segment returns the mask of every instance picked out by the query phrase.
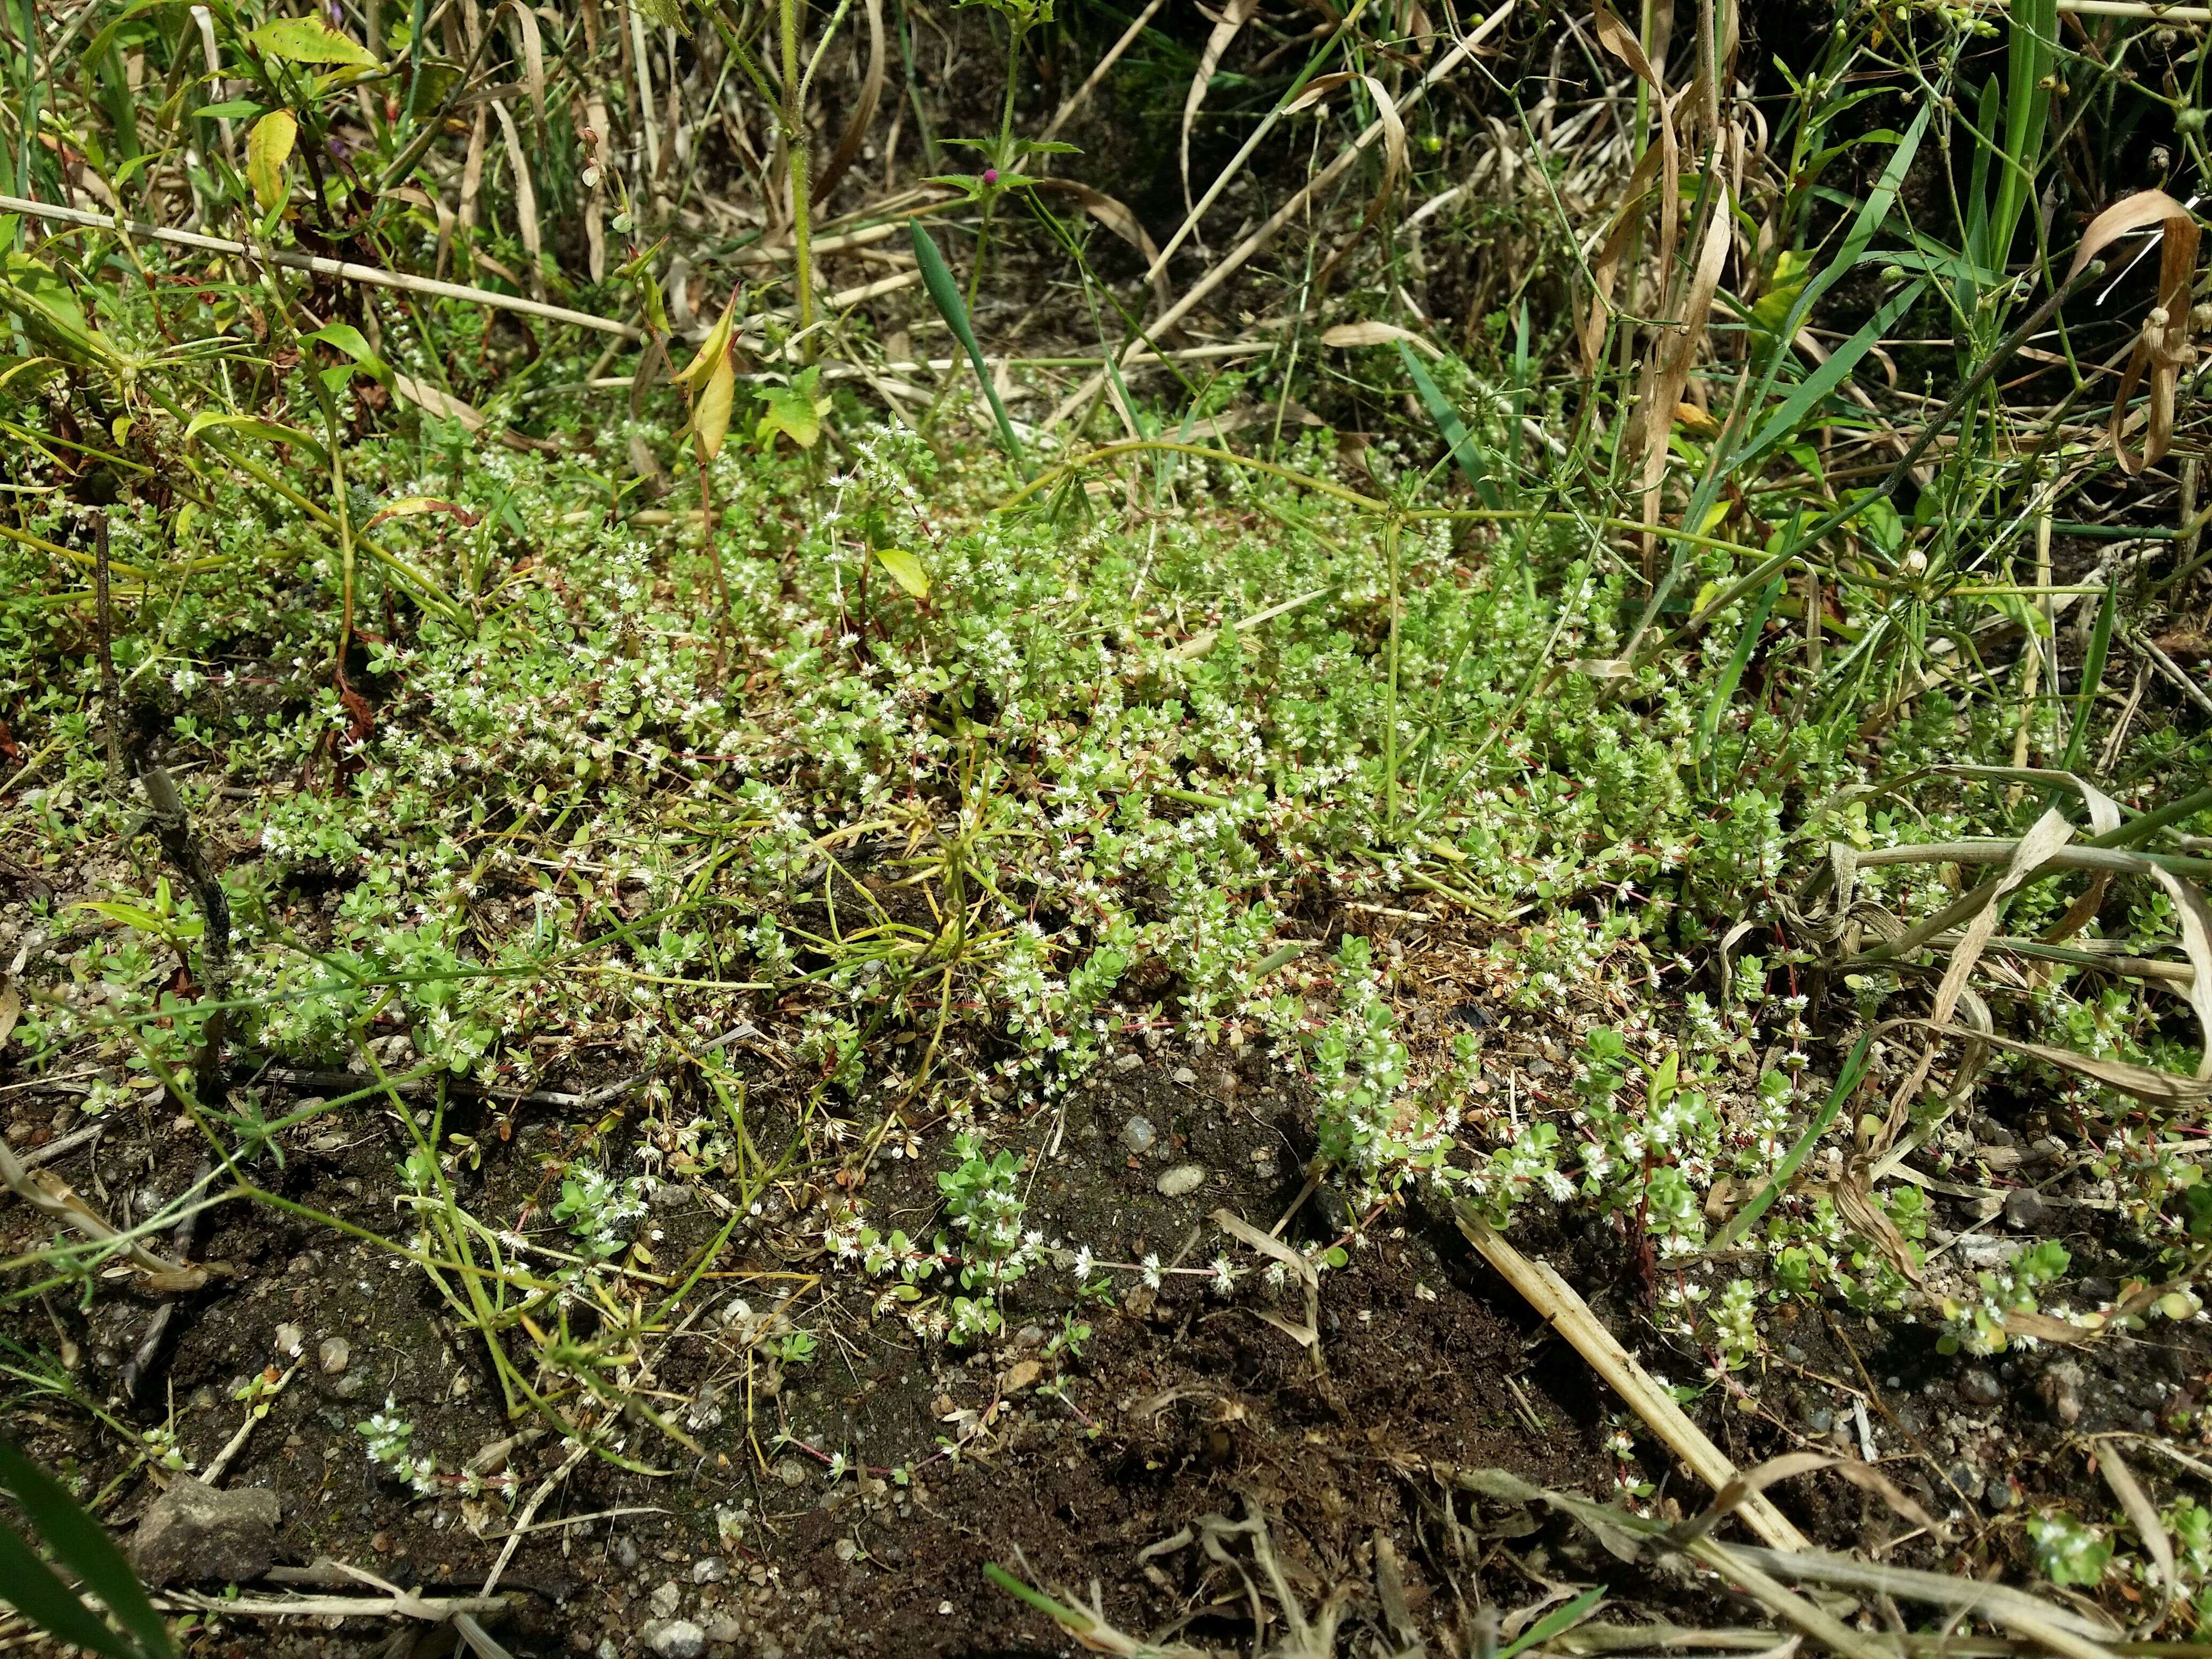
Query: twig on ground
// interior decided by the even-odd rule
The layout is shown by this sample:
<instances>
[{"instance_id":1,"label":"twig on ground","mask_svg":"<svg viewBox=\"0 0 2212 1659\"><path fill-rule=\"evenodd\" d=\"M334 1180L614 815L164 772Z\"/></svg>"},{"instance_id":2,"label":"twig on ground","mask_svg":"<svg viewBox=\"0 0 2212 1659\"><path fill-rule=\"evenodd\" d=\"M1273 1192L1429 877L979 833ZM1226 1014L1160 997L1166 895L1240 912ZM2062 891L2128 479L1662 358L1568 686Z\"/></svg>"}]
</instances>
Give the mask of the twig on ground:
<instances>
[{"instance_id":1,"label":"twig on ground","mask_svg":"<svg viewBox=\"0 0 2212 1659\"><path fill-rule=\"evenodd\" d=\"M1493 1229L1472 1206L1462 1200L1453 1210L1460 1230L1483 1256L1571 1345L1669 1449L1717 1493L1740 1478L1737 1468L1614 1338L1571 1285L1546 1264L1528 1259ZM1809 1540L1762 1494L1752 1493L1740 1507L1747 1524L1771 1544L1788 1551L1809 1548Z\"/></svg>"}]
</instances>

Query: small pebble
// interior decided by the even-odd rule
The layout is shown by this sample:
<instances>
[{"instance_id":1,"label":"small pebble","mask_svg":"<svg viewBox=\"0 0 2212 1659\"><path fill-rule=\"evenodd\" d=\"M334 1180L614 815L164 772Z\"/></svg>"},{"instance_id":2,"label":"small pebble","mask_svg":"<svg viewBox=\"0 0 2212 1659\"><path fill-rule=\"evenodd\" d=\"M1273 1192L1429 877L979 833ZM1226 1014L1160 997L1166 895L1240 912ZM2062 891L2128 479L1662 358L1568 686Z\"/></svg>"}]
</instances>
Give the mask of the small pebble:
<instances>
[{"instance_id":1,"label":"small pebble","mask_svg":"<svg viewBox=\"0 0 2212 1659\"><path fill-rule=\"evenodd\" d=\"M2007 1224L2017 1231L2031 1231L2042 1222L2051 1208L2040 1194L2032 1188L2019 1188L2009 1193L2005 1200L2004 1211Z\"/></svg>"},{"instance_id":2,"label":"small pebble","mask_svg":"<svg viewBox=\"0 0 2212 1659\"><path fill-rule=\"evenodd\" d=\"M612 1554L617 1564L625 1570L633 1570L637 1566L640 1558L638 1547L634 1539L625 1535L616 1540L612 1547Z\"/></svg>"},{"instance_id":3,"label":"small pebble","mask_svg":"<svg viewBox=\"0 0 2212 1659\"><path fill-rule=\"evenodd\" d=\"M319 1358L321 1369L325 1375L337 1376L346 1371L350 1358L349 1343L343 1337L333 1336L324 1340L319 1349Z\"/></svg>"},{"instance_id":4,"label":"small pebble","mask_svg":"<svg viewBox=\"0 0 2212 1659\"><path fill-rule=\"evenodd\" d=\"M726 1612L710 1617L704 1628L708 1641L734 1644L741 1639L744 1632L743 1622L735 1615Z\"/></svg>"},{"instance_id":5,"label":"small pebble","mask_svg":"<svg viewBox=\"0 0 2212 1659\"><path fill-rule=\"evenodd\" d=\"M672 1620L649 1629L647 1642L651 1651L665 1659L696 1659L704 1650L706 1634L702 1626L688 1620Z\"/></svg>"},{"instance_id":6,"label":"small pebble","mask_svg":"<svg viewBox=\"0 0 2212 1659\"><path fill-rule=\"evenodd\" d=\"M694 1563L690 1574L693 1583L702 1585L720 1582L727 1577L727 1565L721 1558L705 1557Z\"/></svg>"},{"instance_id":7,"label":"small pebble","mask_svg":"<svg viewBox=\"0 0 2212 1659\"><path fill-rule=\"evenodd\" d=\"M305 1331L296 1323L287 1322L279 1324L274 1334L273 1342L276 1352L283 1358L296 1358L301 1352L305 1340Z\"/></svg>"},{"instance_id":8,"label":"small pebble","mask_svg":"<svg viewBox=\"0 0 2212 1659\"><path fill-rule=\"evenodd\" d=\"M672 1580L663 1583L652 1592L649 1601L652 1610L658 1617L665 1618L672 1616L681 1603L682 1597L679 1587Z\"/></svg>"},{"instance_id":9,"label":"small pebble","mask_svg":"<svg viewBox=\"0 0 2212 1659\"><path fill-rule=\"evenodd\" d=\"M1197 1080L1196 1073L1188 1066L1177 1066L1171 1073L1171 1080L1179 1085L1194 1085Z\"/></svg>"},{"instance_id":10,"label":"small pebble","mask_svg":"<svg viewBox=\"0 0 2212 1659\"><path fill-rule=\"evenodd\" d=\"M1142 1157L1152 1148L1157 1138L1154 1127L1148 1119L1141 1115L1133 1115L1125 1125L1121 1134L1121 1144L1133 1154Z\"/></svg>"},{"instance_id":11,"label":"small pebble","mask_svg":"<svg viewBox=\"0 0 2212 1659\"><path fill-rule=\"evenodd\" d=\"M854 1540L848 1536L838 1538L834 1547L835 1554L841 1562L849 1563L857 1558L858 1547Z\"/></svg>"},{"instance_id":12,"label":"small pebble","mask_svg":"<svg viewBox=\"0 0 2212 1659\"><path fill-rule=\"evenodd\" d=\"M1960 1395L1969 1403L1982 1407L1990 1407L2000 1403L2004 1396L2003 1387L1993 1372L1980 1367L1970 1367L1960 1375L1957 1384Z\"/></svg>"},{"instance_id":13,"label":"small pebble","mask_svg":"<svg viewBox=\"0 0 2212 1659\"><path fill-rule=\"evenodd\" d=\"M1163 1195L1171 1198L1182 1197L1195 1191L1206 1182L1207 1171L1202 1164L1185 1164L1174 1166L1164 1173L1156 1182L1157 1190Z\"/></svg>"},{"instance_id":14,"label":"small pebble","mask_svg":"<svg viewBox=\"0 0 2212 1659\"><path fill-rule=\"evenodd\" d=\"M2037 1382L2038 1392L2062 1425L2070 1425L2079 1420L2082 1412L2081 1389L2086 1378L2082 1367L2070 1360L2059 1360L2046 1367Z\"/></svg>"},{"instance_id":15,"label":"small pebble","mask_svg":"<svg viewBox=\"0 0 2212 1659\"><path fill-rule=\"evenodd\" d=\"M797 1457L786 1457L776 1465L776 1474L786 1487L798 1487L805 1480L805 1468Z\"/></svg>"}]
</instances>

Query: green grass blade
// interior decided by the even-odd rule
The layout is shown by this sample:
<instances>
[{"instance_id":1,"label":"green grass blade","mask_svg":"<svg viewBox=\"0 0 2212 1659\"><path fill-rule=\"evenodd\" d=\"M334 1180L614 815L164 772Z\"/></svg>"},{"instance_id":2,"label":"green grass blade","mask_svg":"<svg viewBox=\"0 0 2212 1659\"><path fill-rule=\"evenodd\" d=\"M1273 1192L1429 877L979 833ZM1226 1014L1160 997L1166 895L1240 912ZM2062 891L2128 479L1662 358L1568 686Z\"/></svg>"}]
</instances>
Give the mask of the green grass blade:
<instances>
[{"instance_id":1,"label":"green grass blade","mask_svg":"<svg viewBox=\"0 0 2212 1659\"><path fill-rule=\"evenodd\" d=\"M929 295L969 356L981 387L993 411L1003 445L1026 479L1030 472L1025 456L991 377L972 328L956 280L934 241L918 218L908 219L915 253Z\"/></svg>"},{"instance_id":2,"label":"green grass blade","mask_svg":"<svg viewBox=\"0 0 2212 1659\"><path fill-rule=\"evenodd\" d=\"M1567 1632L1589 1615L1607 1593L1607 1586L1599 1583L1543 1617L1509 1644L1498 1650L1495 1659L1511 1659L1525 1650L1541 1644Z\"/></svg>"},{"instance_id":3,"label":"green grass blade","mask_svg":"<svg viewBox=\"0 0 2212 1659\"><path fill-rule=\"evenodd\" d=\"M2007 263L2017 224L2032 196L2033 177L2047 127L2057 22L2057 0L2012 0L2002 160L2006 164L1998 181L1996 205L1991 219L1989 263L2002 269Z\"/></svg>"},{"instance_id":4,"label":"green grass blade","mask_svg":"<svg viewBox=\"0 0 2212 1659\"><path fill-rule=\"evenodd\" d=\"M1460 416L1419 361L1402 339L1393 342L1425 408L1444 437L1457 467L1488 508L1502 505L1496 484L1488 476L1474 439Z\"/></svg>"},{"instance_id":5,"label":"green grass blade","mask_svg":"<svg viewBox=\"0 0 2212 1659\"><path fill-rule=\"evenodd\" d=\"M71 1497L51 1474L5 1441L0 1441L0 1482L15 1498L57 1559L94 1592L136 1638L136 1651L147 1656L167 1656L174 1652L165 1622L152 1607L138 1578L105 1528ZM15 1576L0 1570L0 1578L11 1599L15 1599ZM82 1638L70 1635L65 1638L87 1645Z\"/></svg>"},{"instance_id":6,"label":"green grass blade","mask_svg":"<svg viewBox=\"0 0 2212 1659\"><path fill-rule=\"evenodd\" d=\"M137 1649L109 1629L63 1582L12 1528L0 1522L0 1584L5 1584L5 1600L33 1624L58 1639L109 1659L141 1659Z\"/></svg>"},{"instance_id":7,"label":"green grass blade","mask_svg":"<svg viewBox=\"0 0 2212 1659\"><path fill-rule=\"evenodd\" d=\"M1924 292L1925 282L1914 280L1881 306L1870 319L1801 382L1768 419L1754 438L1735 459L1735 465L1745 465L1791 434L1841 386L1858 363Z\"/></svg>"},{"instance_id":8,"label":"green grass blade","mask_svg":"<svg viewBox=\"0 0 2212 1659\"><path fill-rule=\"evenodd\" d=\"M2100 688L2116 617L2118 578L2108 580L2082 666L2071 732L2060 771L2077 772L2087 738L2096 696Z\"/></svg>"},{"instance_id":9,"label":"green grass blade","mask_svg":"<svg viewBox=\"0 0 2212 1659\"><path fill-rule=\"evenodd\" d=\"M1729 662L1720 676L1699 724L1694 761L1701 767L1715 738L1721 714L1732 698L1756 647L1768 616L1784 584L1784 577L1777 574L1753 605Z\"/></svg>"},{"instance_id":10,"label":"green grass blade","mask_svg":"<svg viewBox=\"0 0 2212 1659\"><path fill-rule=\"evenodd\" d=\"M1856 1089L1865 1071L1871 1036L1863 1035L1851 1049L1827 1101L1790 1148L1765 1185L1723 1229L1710 1248L1710 1254L1717 1255L1732 1249L1789 1184Z\"/></svg>"}]
</instances>

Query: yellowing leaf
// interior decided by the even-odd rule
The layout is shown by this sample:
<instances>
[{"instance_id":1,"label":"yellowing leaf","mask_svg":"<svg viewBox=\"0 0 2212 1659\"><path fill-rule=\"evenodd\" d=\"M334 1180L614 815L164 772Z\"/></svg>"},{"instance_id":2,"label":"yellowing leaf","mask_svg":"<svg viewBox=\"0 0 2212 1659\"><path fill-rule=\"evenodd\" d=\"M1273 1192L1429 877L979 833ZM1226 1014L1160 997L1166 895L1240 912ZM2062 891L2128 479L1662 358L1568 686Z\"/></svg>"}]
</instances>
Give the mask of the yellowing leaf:
<instances>
[{"instance_id":1,"label":"yellowing leaf","mask_svg":"<svg viewBox=\"0 0 2212 1659\"><path fill-rule=\"evenodd\" d=\"M288 111L276 110L262 117L252 128L247 144L246 173L257 203L264 214L272 210L284 196L283 167L294 147L297 128L295 118Z\"/></svg>"},{"instance_id":2,"label":"yellowing leaf","mask_svg":"<svg viewBox=\"0 0 2212 1659\"><path fill-rule=\"evenodd\" d=\"M246 37L256 50L265 55L301 64L337 64L374 66L377 60L362 44L336 29L319 15L276 20L252 31Z\"/></svg>"},{"instance_id":3,"label":"yellowing leaf","mask_svg":"<svg viewBox=\"0 0 2212 1659\"><path fill-rule=\"evenodd\" d=\"M729 302L690 362L671 378L684 386L696 397L713 374L717 365L726 362L734 325L736 293L733 289Z\"/></svg>"},{"instance_id":4,"label":"yellowing leaf","mask_svg":"<svg viewBox=\"0 0 2212 1659\"><path fill-rule=\"evenodd\" d=\"M732 416L735 382L734 368L726 355L707 380L704 388L698 393L694 412L694 428L702 459L711 461L717 454L726 438Z\"/></svg>"},{"instance_id":5,"label":"yellowing leaf","mask_svg":"<svg viewBox=\"0 0 2212 1659\"><path fill-rule=\"evenodd\" d=\"M929 579L925 568L914 553L900 549L878 549L874 556L896 583L910 595L918 599L927 599L929 590Z\"/></svg>"}]
</instances>

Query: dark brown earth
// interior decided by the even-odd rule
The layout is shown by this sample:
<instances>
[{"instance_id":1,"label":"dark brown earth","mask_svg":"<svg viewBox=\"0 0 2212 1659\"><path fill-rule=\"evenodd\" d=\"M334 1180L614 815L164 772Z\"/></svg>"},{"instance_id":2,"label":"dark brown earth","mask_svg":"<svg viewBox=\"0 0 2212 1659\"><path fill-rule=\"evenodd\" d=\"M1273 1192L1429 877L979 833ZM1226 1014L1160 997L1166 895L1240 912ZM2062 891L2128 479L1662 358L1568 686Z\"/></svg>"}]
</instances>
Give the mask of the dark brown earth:
<instances>
[{"instance_id":1,"label":"dark brown earth","mask_svg":"<svg viewBox=\"0 0 2212 1659\"><path fill-rule=\"evenodd\" d=\"M1006 1293L1007 1328L988 1347L925 1346L894 1319L872 1319L851 1271L825 1275L820 1217L839 1190L822 1171L775 1187L757 1220L737 1227L655 1355L648 1398L698 1443L696 1457L641 1422L621 1446L653 1476L586 1458L553 1488L500 1582L514 1600L492 1628L514 1654L639 1653L672 1615L701 1626L711 1655L972 1655L1067 1652L1068 1639L984 1580L986 1562L1063 1594L1099 1589L1106 1617L1124 1631L1249 1651L1255 1604L1240 1573L1193 1543L1155 1549L1208 1517L1262 1517L1288 1583L1310 1613L1337 1597L1348 1625L1388 1640L1394 1610L1445 1652L1474 1650L1478 1609L1532 1607L1565 1581L1609 1584L1612 1619L1753 1623L1720 1593L1613 1560L1561 1525L1452 1496L1431 1463L1502 1468L1537 1484L1611 1498L1621 1476L1651 1480L1662 1512L1705 1502L1640 1433L1629 1462L1607 1446L1622 1408L1450 1229L1419 1212L1382 1217L1321 1291L1319 1363L1259 1313L1302 1309L1249 1282L1224 1298L1201 1276L1170 1275L1156 1292L1121 1274L1118 1300L1076 1306L1071 1275L1046 1264ZM86 1313L54 1293L9 1323L15 1358L58 1354L75 1366L9 1413L7 1428L35 1457L106 1493L105 1520L126 1533L158 1494L63 1389L142 1431L173 1413L179 1446L202 1468L245 1419L235 1394L263 1366L299 1367L224 1478L277 1493L284 1564L332 1558L424 1594L475 1594L516 1508L570 1460L543 1434L483 1456L513 1435L480 1338L454 1320L420 1269L322 1222L236 1201L218 1208L197 1254L232 1273L176 1307L173 1339L142 1403L122 1383L155 1307L110 1280ZM1984 1563L2021 1570L2025 1509L2041 1496L2096 1498L2085 1436L2142 1430L2201 1401L2211 1379L2200 1324L2158 1327L2172 1339L1978 1361L1937 1354L1929 1331L1896 1319L1783 1309L1756 1397L1711 1389L1692 1409L1741 1464L1802 1447L1871 1452ZM1300 1199L1311 1139L1301 1083L1255 1050L1238 1060L1139 1046L1053 1109L991 1120L995 1141L1028 1155L1031 1224L1120 1260L1204 1267L1224 1247L1212 1213L1224 1208L1267 1231ZM404 1138L396 1112L362 1103L316 1118L254 1172L288 1200L388 1239L409 1235L394 1177ZM440 1130L477 1138L483 1168L456 1176L473 1213L509 1217L558 1189L550 1169L596 1133L625 1146L626 1120L453 1099ZM1706 1358L1656 1341L1627 1245L1608 1223L1571 1224L1529 1206L1515 1237L1558 1265L1656 1372L1702 1382ZM52 1165L113 1213L151 1210L202 1169L196 1140L149 1105ZM515 1498L414 1497L367 1462L356 1425L389 1397L442 1468L511 1476ZM337 1630L227 1618L195 1650L213 1654L444 1653L450 1630L395 1649L392 1621L357 1620ZM1777 1489L1783 1507L1825 1546L1881 1551L1913 1529L1857 1488L1814 1477ZM872 1218L923 1235L937 1223L935 1125L921 1158L893 1136L861 1183ZM725 1221L711 1173L650 1215L649 1249L669 1273L692 1264ZM1563 1032L1519 1018L1488 1031L1489 1050L1528 1098L1560 1086ZM76 1126L34 1087L10 1101L9 1139L27 1152ZM1352 1238L1343 1198L1322 1187L1289 1219L1291 1237ZM817 1334L812 1359L785 1365L753 1337L785 1299L788 1324ZM1450 1019L1494 1022L1483 991L1431 980ZM2096 1260L2095 1213L2077 1209L2053 1222L2081 1261ZM1207 1171L1197 1192L1164 1198L1158 1176L1183 1163ZM43 1242L27 1211L3 1212L11 1255ZM1133 1114L1158 1127L1150 1157L1133 1158L1120 1140ZM779 1076L763 1061L753 1102L771 1132ZM1953 1561L1910 1537L1888 1558L1929 1566ZM343 1370L326 1374L319 1356L331 1337L349 1345ZM1403 1602L1382 1592L1394 1562Z\"/></svg>"}]
</instances>

